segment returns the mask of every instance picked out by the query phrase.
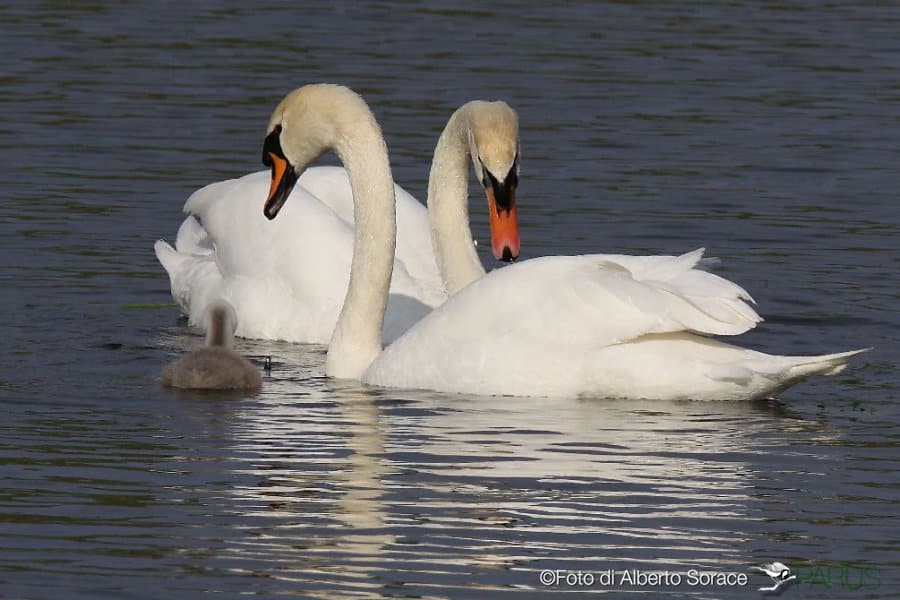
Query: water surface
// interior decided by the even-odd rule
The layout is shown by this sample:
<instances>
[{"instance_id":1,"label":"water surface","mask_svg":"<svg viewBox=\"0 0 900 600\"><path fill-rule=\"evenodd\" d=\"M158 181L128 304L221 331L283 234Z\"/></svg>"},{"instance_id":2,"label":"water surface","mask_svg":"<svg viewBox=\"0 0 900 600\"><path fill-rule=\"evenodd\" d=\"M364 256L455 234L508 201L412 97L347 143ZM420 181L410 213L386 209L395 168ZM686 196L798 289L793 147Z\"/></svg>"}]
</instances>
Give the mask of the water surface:
<instances>
[{"instance_id":1,"label":"water surface","mask_svg":"<svg viewBox=\"0 0 900 600\"><path fill-rule=\"evenodd\" d=\"M412 1L359 5L271 2L144 6L103 3L13 3L0 7L0 194L0 287L3 291L0 448L0 596L17 598L194 597L204 592L331 597L501 598L586 589L540 583L541 570L740 571L778 559L797 569L844 565L845 578L830 587L803 583L786 592L796 598L890 598L898 595L898 494L897 299L900 106L900 9L889 3L841 4L572 3L536 10L508 3L450 5ZM740 404L489 398L369 389L323 378L324 348L242 340L238 348L256 362L272 355L274 367L260 395L247 399L171 395L156 384L162 366L202 341L179 317L151 248L157 238L173 239L187 195L207 183L256 171L267 115L285 92L313 80L343 83L365 95L385 131L397 182L422 199L432 146L451 111L470 98L504 98L519 111L522 127L522 175L519 196L524 258L560 252L679 253L703 246L723 261L718 271L749 289L766 320L742 342L770 353L814 353L875 346L840 376L810 380L771 402ZM663 597L758 597L768 578L754 573L746 587L650 590ZM473 230L486 241L486 211L473 183ZM861 568L874 568L880 584L851 590ZM617 596L623 591L594 584L589 591Z\"/></svg>"}]
</instances>

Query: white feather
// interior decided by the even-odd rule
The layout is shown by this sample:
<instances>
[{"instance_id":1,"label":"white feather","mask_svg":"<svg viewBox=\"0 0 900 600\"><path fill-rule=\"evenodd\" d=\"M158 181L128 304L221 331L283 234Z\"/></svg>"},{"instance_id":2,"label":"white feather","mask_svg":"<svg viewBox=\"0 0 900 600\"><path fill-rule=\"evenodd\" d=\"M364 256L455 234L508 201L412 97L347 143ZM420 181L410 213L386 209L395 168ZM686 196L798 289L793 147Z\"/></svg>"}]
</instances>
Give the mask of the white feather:
<instances>
[{"instance_id":1,"label":"white feather","mask_svg":"<svg viewBox=\"0 0 900 600\"><path fill-rule=\"evenodd\" d=\"M239 316L238 336L299 342L328 343L347 289L353 245L352 195L345 169L335 167L307 168L277 219L269 222L261 211L269 190L270 174L266 170L232 180L210 184L192 194L183 208L188 215L176 236L176 250L162 240L155 244L156 256L169 274L173 297L194 325L200 326L206 306L217 297L229 301ZM389 342L446 298L431 247L427 212L424 206L397 185L395 190L398 201L398 248L385 323L384 339Z\"/></svg>"}]
</instances>

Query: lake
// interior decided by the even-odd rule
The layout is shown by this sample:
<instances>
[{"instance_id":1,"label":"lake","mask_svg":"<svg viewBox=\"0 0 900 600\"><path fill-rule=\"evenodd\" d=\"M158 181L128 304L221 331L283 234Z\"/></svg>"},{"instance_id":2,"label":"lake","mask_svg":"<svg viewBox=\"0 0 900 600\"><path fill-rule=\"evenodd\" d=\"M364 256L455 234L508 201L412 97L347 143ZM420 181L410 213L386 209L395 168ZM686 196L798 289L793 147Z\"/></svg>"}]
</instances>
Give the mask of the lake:
<instances>
[{"instance_id":1,"label":"lake","mask_svg":"<svg viewBox=\"0 0 900 600\"><path fill-rule=\"evenodd\" d=\"M0 5L0 192L2 322L0 457L0 596L11 598L193 598L203 593L330 598L506 598L582 592L613 597L636 591L657 597L758 598L773 580L752 568L780 560L795 574L785 598L894 598L900 595L898 305L900 250L900 5L889 3L568 2L529 7L508 3L390 1L375 3L298 2L141 4L97 2L16 2ZM188 327L171 298L168 279L152 252L155 239L173 241L187 195L205 184L257 171L268 114L288 91L317 80L348 85L365 97L385 131L396 181L422 200L434 144L451 111L469 99L504 99L520 112L522 161L518 200L524 259L548 254L685 252L702 246L722 261L715 271L748 289L765 321L737 342L778 354L813 354L873 346L841 375L811 379L766 402L630 402L622 400L482 397L377 389L324 377L324 347L239 339L237 348L259 366L269 356L274 366L256 397L172 394L157 383L162 366L202 343L201 331ZM493 268L483 194L471 183L473 228L485 266ZM690 572L746 575L746 581L690 583Z\"/></svg>"}]
</instances>

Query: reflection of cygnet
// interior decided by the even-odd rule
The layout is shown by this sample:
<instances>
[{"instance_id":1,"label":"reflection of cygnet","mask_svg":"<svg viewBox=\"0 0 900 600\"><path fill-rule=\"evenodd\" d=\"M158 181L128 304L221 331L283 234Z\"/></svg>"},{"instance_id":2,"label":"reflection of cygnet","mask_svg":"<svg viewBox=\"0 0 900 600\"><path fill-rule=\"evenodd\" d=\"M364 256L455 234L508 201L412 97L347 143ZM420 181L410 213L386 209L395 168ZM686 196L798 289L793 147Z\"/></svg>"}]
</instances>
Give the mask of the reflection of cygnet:
<instances>
[{"instance_id":1,"label":"reflection of cygnet","mask_svg":"<svg viewBox=\"0 0 900 600\"><path fill-rule=\"evenodd\" d=\"M254 392L260 389L262 381L258 371L249 361L232 350L233 334L237 325L235 312L231 305L223 301L213 301L206 310L205 317L207 329L206 346L167 366L162 373L161 382L164 386L185 389L200 389L217 390L236 389Z\"/></svg>"}]
</instances>

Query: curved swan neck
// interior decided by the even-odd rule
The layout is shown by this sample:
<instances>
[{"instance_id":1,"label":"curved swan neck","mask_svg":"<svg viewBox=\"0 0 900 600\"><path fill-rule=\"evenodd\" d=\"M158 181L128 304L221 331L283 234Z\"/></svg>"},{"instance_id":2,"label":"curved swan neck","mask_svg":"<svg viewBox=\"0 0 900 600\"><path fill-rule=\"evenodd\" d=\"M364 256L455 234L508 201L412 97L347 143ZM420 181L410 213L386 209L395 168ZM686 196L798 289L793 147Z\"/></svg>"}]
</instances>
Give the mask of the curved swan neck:
<instances>
[{"instance_id":1,"label":"curved swan neck","mask_svg":"<svg viewBox=\"0 0 900 600\"><path fill-rule=\"evenodd\" d=\"M332 337L326 361L326 375L344 378L360 378L381 350L381 334L392 272L396 238L396 223L394 187L387 150L381 131L373 115L363 103L364 110L347 111L336 121L334 148L344 165L349 177L354 203L354 243L349 284L345 300Z\"/></svg>"},{"instance_id":2,"label":"curved swan neck","mask_svg":"<svg viewBox=\"0 0 900 600\"><path fill-rule=\"evenodd\" d=\"M440 272L448 293L452 295L474 280L484 275L485 271L478 257L471 233L468 212L468 177L470 113L470 104L466 104L452 115L436 146L429 177L427 205L431 229L432 243Z\"/></svg>"}]
</instances>

